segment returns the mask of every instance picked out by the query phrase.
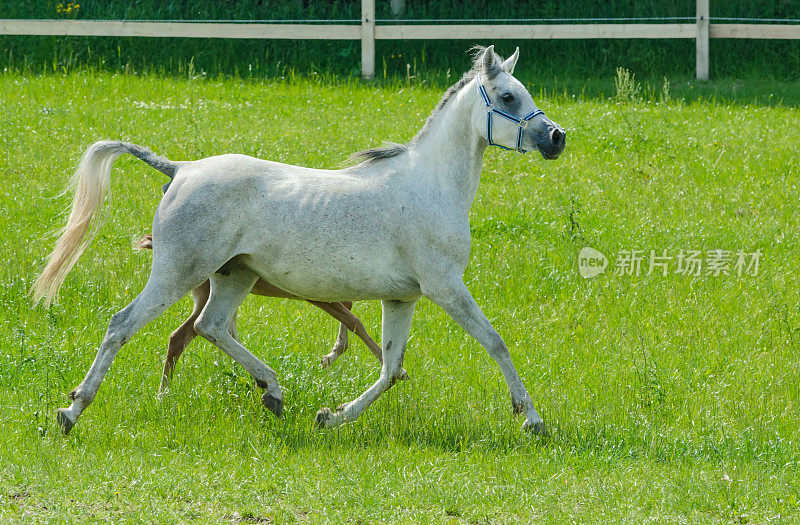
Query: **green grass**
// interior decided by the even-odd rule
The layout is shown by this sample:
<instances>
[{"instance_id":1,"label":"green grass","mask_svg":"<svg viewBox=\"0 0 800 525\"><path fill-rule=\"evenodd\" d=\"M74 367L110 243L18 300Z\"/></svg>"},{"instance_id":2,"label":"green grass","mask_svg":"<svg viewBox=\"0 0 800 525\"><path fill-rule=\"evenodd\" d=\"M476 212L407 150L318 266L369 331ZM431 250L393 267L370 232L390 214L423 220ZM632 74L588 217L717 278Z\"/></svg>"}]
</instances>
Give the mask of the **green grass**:
<instances>
[{"instance_id":1,"label":"green grass","mask_svg":"<svg viewBox=\"0 0 800 525\"><path fill-rule=\"evenodd\" d=\"M417 309L405 365L412 379L393 387L356 423L325 433L311 427L316 409L353 399L377 378L377 364L359 340L332 368L320 370L318 360L334 342L336 323L314 308L299 302L252 298L242 308L239 326L244 343L278 372L286 397L285 417L278 421L259 404L259 392L248 375L210 344L196 340L179 363L172 392L161 400L155 396L168 335L189 312L189 300L180 302L123 347L97 398L68 438L59 434L53 415L87 371L111 315L134 298L146 280L151 256L131 252L130 240L147 231L165 178L131 157L116 161L109 221L67 281L58 307L32 308L26 294L53 243L51 231L62 226L69 196L59 194L85 146L101 138L128 139L180 160L234 151L301 165L333 168L351 152L386 140L409 141L443 91L439 87L293 79L276 82L169 78L84 72L62 76L0 75L0 201L4 210L0 276L0 521L231 522L399 522L790 523L800 521L799 467L800 301L800 145L795 108L767 96L775 91L797 101L800 85L723 83L674 85L672 101L659 102L657 85L628 102L556 91L537 100L550 116L569 130L568 149L558 162L488 150L481 185L472 213L473 251L465 281L507 342L518 368L552 433L548 440L523 434L499 371L485 352L435 306L423 299ZM680 275L580 278L576 268L577 252L586 245L612 256L623 250L763 250L759 275L688 278ZM373 336L379 336L379 304L362 302L355 307Z\"/></svg>"}]
</instances>

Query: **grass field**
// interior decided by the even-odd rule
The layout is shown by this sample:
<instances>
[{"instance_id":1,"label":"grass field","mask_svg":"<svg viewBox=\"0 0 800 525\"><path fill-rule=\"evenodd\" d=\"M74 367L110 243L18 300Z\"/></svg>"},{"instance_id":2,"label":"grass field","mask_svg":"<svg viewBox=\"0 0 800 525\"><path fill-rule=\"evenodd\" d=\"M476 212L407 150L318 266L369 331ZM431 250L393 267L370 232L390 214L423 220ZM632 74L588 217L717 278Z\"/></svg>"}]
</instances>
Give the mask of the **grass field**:
<instances>
[{"instance_id":1,"label":"grass field","mask_svg":"<svg viewBox=\"0 0 800 525\"><path fill-rule=\"evenodd\" d=\"M318 360L334 343L336 322L304 303L251 297L241 309L239 327L244 343L278 372L286 399L284 418L277 420L259 404L259 392L248 375L210 344L196 340L179 364L171 393L159 400L156 395L168 335L191 309L186 299L140 333L122 349L98 396L68 438L60 435L53 416L87 371L111 315L136 296L147 278L150 255L131 251L131 240L148 231L165 177L128 156L116 161L109 221L66 282L59 306L33 309L26 294L55 239L48 233L62 226L69 196L59 194L86 145L101 138L128 139L179 160L233 151L301 165L333 168L351 152L389 140L407 142L422 124L444 90L438 87L354 82L199 80L88 73L60 76L0 75L0 202L4 211L0 276L0 522L223 522L672 523L800 523L800 309L800 134L796 109L768 97L775 86L760 84L761 104L660 95L658 88L603 98L551 94L537 102L569 132L567 152L557 161L487 150L481 186L472 213L473 251L466 283L506 341L551 435L540 439L521 432L522 419L512 416L507 389L493 360L439 309L423 299L418 306L405 363L411 379L392 388L357 423L324 433L312 427L315 410L353 399L375 380L379 367L360 340L334 366L321 371ZM689 276L675 272L680 250L761 252L758 274ZM615 256L631 250L665 250L673 258L668 275L614 275ZM589 245L613 259L605 275L583 280L577 269L578 251ZM355 306L372 335L379 336L379 303ZM729 92L730 84L688 85L682 91ZM800 84L774 88L798 95Z\"/></svg>"}]
</instances>

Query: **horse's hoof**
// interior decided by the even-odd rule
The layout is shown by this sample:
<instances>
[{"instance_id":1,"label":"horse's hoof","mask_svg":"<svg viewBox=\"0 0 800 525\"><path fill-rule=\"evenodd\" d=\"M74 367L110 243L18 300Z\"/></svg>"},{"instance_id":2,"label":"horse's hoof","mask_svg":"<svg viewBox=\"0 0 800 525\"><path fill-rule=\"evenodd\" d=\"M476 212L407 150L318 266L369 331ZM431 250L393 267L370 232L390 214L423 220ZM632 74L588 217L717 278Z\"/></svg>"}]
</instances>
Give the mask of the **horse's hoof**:
<instances>
[{"instance_id":1,"label":"horse's hoof","mask_svg":"<svg viewBox=\"0 0 800 525\"><path fill-rule=\"evenodd\" d=\"M57 423L61 429L61 430L64 435L68 435L74 426L75 422L70 419L65 413L65 409L59 409L57 413Z\"/></svg>"},{"instance_id":2,"label":"horse's hoof","mask_svg":"<svg viewBox=\"0 0 800 525\"><path fill-rule=\"evenodd\" d=\"M526 420L522 428L536 436L545 437L550 436L543 421L541 420L533 422L530 422L530 420Z\"/></svg>"},{"instance_id":3,"label":"horse's hoof","mask_svg":"<svg viewBox=\"0 0 800 525\"><path fill-rule=\"evenodd\" d=\"M398 380L409 380L410 378L408 374L405 369L402 369L400 373L397 377Z\"/></svg>"},{"instance_id":4,"label":"horse's hoof","mask_svg":"<svg viewBox=\"0 0 800 525\"><path fill-rule=\"evenodd\" d=\"M323 369L327 367L333 363L336 359L336 355L332 353L326 355L321 358L321 368Z\"/></svg>"},{"instance_id":5,"label":"horse's hoof","mask_svg":"<svg viewBox=\"0 0 800 525\"><path fill-rule=\"evenodd\" d=\"M283 410L283 402L282 398L275 397L270 394L265 392L262 396L261 400L263 405L267 408L277 417L281 417Z\"/></svg>"},{"instance_id":6,"label":"horse's hoof","mask_svg":"<svg viewBox=\"0 0 800 525\"><path fill-rule=\"evenodd\" d=\"M333 412L328 408L321 408L317 413L314 424L318 428L323 429L329 426L333 419Z\"/></svg>"}]
</instances>

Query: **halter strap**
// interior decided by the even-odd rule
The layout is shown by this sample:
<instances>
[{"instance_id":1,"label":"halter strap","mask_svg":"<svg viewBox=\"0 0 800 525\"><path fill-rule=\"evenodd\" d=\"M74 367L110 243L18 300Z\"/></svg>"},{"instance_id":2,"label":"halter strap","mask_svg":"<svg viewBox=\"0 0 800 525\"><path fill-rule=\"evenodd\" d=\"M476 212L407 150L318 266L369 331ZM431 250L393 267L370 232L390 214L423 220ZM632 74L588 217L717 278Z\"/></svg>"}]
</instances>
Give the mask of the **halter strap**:
<instances>
[{"instance_id":1,"label":"halter strap","mask_svg":"<svg viewBox=\"0 0 800 525\"><path fill-rule=\"evenodd\" d=\"M481 96L487 110L487 137L489 145L498 147L507 150L515 150L523 154L528 152L522 148L523 134L530 120L539 115L545 113L540 109L536 108L524 117L519 118L494 107L489 98L485 88L480 81L480 73L476 77L476 82L480 96ZM516 124L519 127L516 148L510 148L494 142L492 138L492 123L494 113Z\"/></svg>"}]
</instances>

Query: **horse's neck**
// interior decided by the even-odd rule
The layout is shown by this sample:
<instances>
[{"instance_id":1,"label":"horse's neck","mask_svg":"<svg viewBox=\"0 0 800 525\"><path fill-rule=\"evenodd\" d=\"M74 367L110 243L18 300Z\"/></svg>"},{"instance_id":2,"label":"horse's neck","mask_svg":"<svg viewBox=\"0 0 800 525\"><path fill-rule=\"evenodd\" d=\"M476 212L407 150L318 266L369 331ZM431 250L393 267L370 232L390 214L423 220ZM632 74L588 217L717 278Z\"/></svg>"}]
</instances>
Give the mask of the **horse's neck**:
<instances>
[{"instance_id":1,"label":"horse's neck","mask_svg":"<svg viewBox=\"0 0 800 525\"><path fill-rule=\"evenodd\" d=\"M471 113L474 103L469 97L470 89L475 87L471 81L460 93L453 95L414 146L417 167L431 177L436 184L448 187L456 192L462 200L462 204L468 209L474 201L480 180L480 173L486 144L484 140L474 132L471 123Z\"/></svg>"}]
</instances>

